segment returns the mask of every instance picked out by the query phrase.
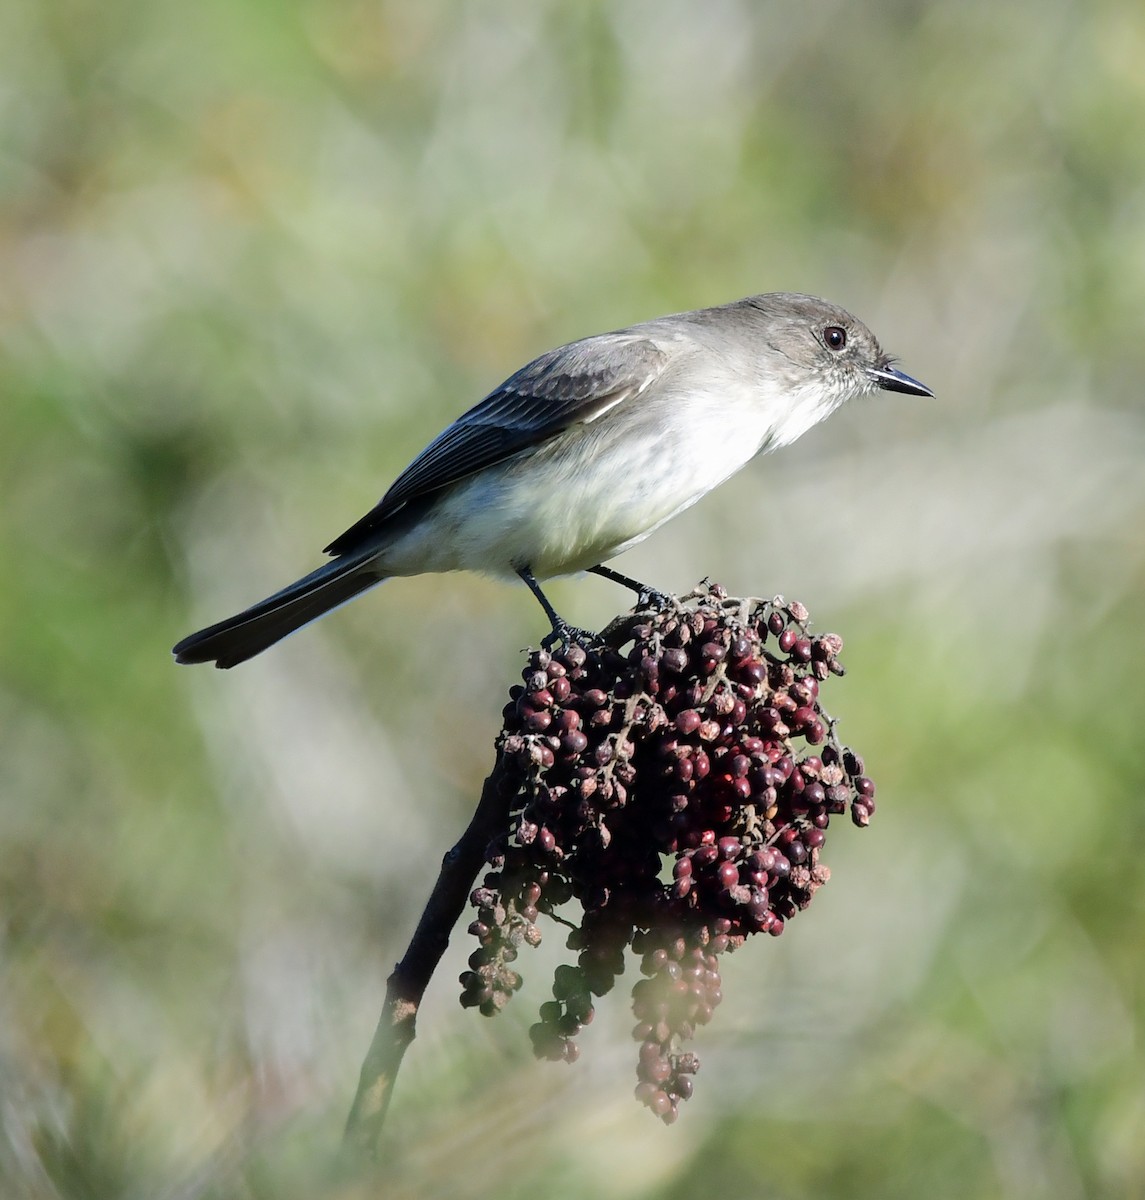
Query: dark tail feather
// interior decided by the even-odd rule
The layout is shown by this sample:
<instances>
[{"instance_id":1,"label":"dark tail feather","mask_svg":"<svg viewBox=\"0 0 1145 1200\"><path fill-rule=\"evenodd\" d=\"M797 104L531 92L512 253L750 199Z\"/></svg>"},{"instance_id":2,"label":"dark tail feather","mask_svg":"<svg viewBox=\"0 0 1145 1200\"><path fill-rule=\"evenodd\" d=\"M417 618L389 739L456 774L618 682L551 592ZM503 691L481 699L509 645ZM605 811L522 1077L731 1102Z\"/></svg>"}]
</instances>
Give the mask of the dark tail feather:
<instances>
[{"instance_id":1,"label":"dark tail feather","mask_svg":"<svg viewBox=\"0 0 1145 1200\"><path fill-rule=\"evenodd\" d=\"M173 649L177 662L184 664L212 662L219 668L230 668L256 655L298 629L380 582L381 578L364 567L362 557L332 561L257 604L230 618L199 631L180 641Z\"/></svg>"}]
</instances>

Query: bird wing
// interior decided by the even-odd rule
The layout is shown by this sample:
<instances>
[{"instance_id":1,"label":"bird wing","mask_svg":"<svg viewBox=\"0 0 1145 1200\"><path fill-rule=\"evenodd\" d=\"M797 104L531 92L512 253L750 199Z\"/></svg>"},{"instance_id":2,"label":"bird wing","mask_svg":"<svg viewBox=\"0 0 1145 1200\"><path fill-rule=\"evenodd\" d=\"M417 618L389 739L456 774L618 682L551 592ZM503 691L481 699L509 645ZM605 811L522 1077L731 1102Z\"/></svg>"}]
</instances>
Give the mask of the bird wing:
<instances>
[{"instance_id":1,"label":"bird wing","mask_svg":"<svg viewBox=\"0 0 1145 1200\"><path fill-rule=\"evenodd\" d=\"M663 371L669 355L645 335L623 331L590 338L552 350L526 365L448 427L415 458L384 495L379 504L326 547L328 554L341 555L354 549L405 505L545 441L576 423L591 422L619 404L642 393Z\"/></svg>"}]
</instances>

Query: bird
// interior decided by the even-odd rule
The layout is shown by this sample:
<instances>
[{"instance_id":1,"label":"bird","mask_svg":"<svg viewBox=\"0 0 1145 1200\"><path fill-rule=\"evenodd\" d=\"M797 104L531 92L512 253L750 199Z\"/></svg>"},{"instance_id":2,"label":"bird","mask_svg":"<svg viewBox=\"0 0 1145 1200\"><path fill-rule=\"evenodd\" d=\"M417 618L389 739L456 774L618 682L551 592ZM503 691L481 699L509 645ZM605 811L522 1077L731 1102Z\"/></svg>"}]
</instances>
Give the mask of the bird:
<instances>
[{"instance_id":1,"label":"bird","mask_svg":"<svg viewBox=\"0 0 1145 1200\"><path fill-rule=\"evenodd\" d=\"M754 295L727 304L664 316L562 345L528 362L440 433L395 480L378 504L325 547L332 560L240 613L185 637L172 649L178 663L212 662L224 670L245 661L387 578L466 569L525 582L540 602L553 629L543 644L577 641L587 635L558 616L538 581L586 570L653 597L660 594L604 565L702 498L758 456L789 445L848 401L882 390L932 398L932 390L900 370L864 323L840 306L812 295L781 292Z\"/></svg>"}]
</instances>

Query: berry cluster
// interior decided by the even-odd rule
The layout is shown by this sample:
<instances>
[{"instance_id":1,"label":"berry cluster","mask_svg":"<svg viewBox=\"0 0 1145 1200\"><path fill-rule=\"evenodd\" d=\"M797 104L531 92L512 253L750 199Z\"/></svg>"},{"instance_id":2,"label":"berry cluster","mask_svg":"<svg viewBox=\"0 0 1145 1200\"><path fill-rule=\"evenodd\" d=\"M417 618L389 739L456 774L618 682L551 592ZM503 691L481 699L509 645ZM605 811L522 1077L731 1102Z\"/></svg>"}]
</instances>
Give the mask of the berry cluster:
<instances>
[{"instance_id":1,"label":"berry cluster","mask_svg":"<svg viewBox=\"0 0 1145 1200\"><path fill-rule=\"evenodd\" d=\"M795 602L729 599L720 587L705 586L660 608L638 610L610 625L595 644L534 652L506 707L497 751L512 794L509 823L488 850L489 871L470 899L479 912L469 929L479 942L462 977L462 1003L492 1015L522 982L512 965L521 943L539 943L538 917L577 901L582 916L567 939L577 961L557 968L552 993L531 1033L538 1056L571 1061L578 1055L574 1037L593 1017L593 998L609 992L631 946L645 977L632 989L639 1052L637 1097L668 1123L691 1092L698 1061L678 1046L710 1019L722 996L718 957L760 931L776 937L830 875L819 859L830 817L849 811L854 824L866 826L875 807L873 784L856 754L840 745L819 700L820 683L839 674L840 637L808 632L806 608Z\"/></svg>"}]
</instances>

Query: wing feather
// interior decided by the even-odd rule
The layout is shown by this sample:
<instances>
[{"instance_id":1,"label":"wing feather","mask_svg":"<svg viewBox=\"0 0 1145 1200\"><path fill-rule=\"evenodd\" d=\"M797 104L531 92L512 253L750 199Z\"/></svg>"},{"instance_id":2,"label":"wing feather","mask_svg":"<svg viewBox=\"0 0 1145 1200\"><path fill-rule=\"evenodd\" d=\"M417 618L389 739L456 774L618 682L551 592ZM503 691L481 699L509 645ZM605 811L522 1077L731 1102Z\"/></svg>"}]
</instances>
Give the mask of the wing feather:
<instances>
[{"instance_id":1,"label":"wing feather","mask_svg":"<svg viewBox=\"0 0 1145 1200\"><path fill-rule=\"evenodd\" d=\"M537 445L577 423L593 421L612 408L642 393L662 372L669 356L644 334L623 332L596 336L558 348L530 362L453 423L414 459L373 509L326 547L327 554L342 555L356 548L405 505Z\"/></svg>"}]
</instances>

